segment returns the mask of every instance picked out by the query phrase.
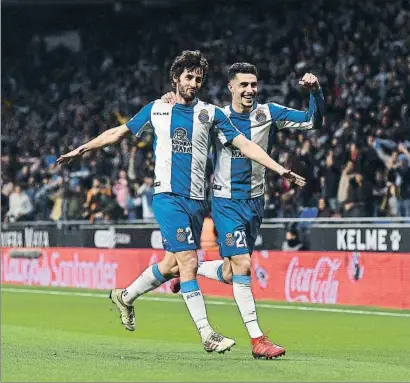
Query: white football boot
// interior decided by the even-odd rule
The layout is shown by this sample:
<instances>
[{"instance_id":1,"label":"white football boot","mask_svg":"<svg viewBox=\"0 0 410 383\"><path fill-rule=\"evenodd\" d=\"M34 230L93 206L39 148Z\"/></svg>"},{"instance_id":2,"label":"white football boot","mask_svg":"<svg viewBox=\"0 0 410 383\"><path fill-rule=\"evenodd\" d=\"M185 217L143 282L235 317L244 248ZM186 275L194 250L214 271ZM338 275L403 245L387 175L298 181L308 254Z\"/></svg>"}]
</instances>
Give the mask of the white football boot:
<instances>
[{"instance_id":1,"label":"white football boot","mask_svg":"<svg viewBox=\"0 0 410 383\"><path fill-rule=\"evenodd\" d=\"M213 331L206 337L206 338L202 340L204 347L205 351L210 352L224 353L225 351L229 351L235 344L235 340L225 337L222 335Z\"/></svg>"},{"instance_id":2,"label":"white football boot","mask_svg":"<svg viewBox=\"0 0 410 383\"><path fill-rule=\"evenodd\" d=\"M117 308L120 313L121 321L125 328L129 331L135 331L136 326L135 325L135 316L134 309L133 305L127 305L123 302L122 295L124 289L113 289L110 293L109 297L113 303L117 306Z\"/></svg>"}]
</instances>

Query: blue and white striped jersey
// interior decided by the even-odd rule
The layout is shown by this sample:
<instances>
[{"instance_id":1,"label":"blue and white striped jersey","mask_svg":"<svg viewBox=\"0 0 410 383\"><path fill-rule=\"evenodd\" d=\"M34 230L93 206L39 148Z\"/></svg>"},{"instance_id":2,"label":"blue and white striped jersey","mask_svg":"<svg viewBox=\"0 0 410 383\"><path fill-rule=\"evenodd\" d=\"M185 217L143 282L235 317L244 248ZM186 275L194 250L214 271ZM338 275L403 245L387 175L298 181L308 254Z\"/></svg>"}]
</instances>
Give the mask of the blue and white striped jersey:
<instances>
[{"instance_id":1,"label":"blue and white striped jersey","mask_svg":"<svg viewBox=\"0 0 410 383\"><path fill-rule=\"evenodd\" d=\"M205 171L209 145L210 131L212 127L216 128L221 141L228 144L241 133L232 124L222 109L216 106L197 100L190 105L177 104L172 105L159 100L150 103L140 110L126 125L135 136L140 137L144 131L152 127L154 135L155 175L154 186L154 194L169 192L189 198L203 200L205 196Z\"/></svg>"},{"instance_id":2,"label":"blue and white striped jersey","mask_svg":"<svg viewBox=\"0 0 410 383\"><path fill-rule=\"evenodd\" d=\"M264 150L269 152L271 144L270 139L277 129L291 128L303 130L321 127L324 107L323 94L321 90L316 92L310 92L309 111L300 111L282 106L274 103L262 104L255 103L254 108L250 113L237 113L233 110L231 105L225 107L224 112L231 120L235 127L249 139L261 146ZM255 198L264 194L265 180L265 167L243 156L240 150L230 145L224 144L224 136L215 141L215 174L213 186L213 195L217 197L237 199L244 199Z\"/></svg>"}]
</instances>

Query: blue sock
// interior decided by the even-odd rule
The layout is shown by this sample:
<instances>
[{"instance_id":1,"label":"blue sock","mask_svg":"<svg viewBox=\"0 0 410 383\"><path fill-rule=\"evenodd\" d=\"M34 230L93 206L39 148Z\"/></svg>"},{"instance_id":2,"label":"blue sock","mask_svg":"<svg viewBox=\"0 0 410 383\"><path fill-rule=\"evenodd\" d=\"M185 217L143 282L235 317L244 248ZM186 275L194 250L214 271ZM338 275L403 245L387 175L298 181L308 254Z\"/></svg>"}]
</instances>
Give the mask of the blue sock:
<instances>
[{"instance_id":1,"label":"blue sock","mask_svg":"<svg viewBox=\"0 0 410 383\"><path fill-rule=\"evenodd\" d=\"M158 263L150 266L145 270L141 274L131 285L126 288L123 294L123 299L125 304L131 304L135 299L144 294L155 289L165 282L171 278L165 278L158 268Z\"/></svg>"},{"instance_id":2,"label":"blue sock","mask_svg":"<svg viewBox=\"0 0 410 383\"><path fill-rule=\"evenodd\" d=\"M246 275L235 275L235 273L232 277L232 282L235 283L249 285L251 284L251 277Z\"/></svg>"},{"instance_id":3,"label":"blue sock","mask_svg":"<svg viewBox=\"0 0 410 383\"><path fill-rule=\"evenodd\" d=\"M152 270L155 277L158 281L163 283L170 279L170 278L163 277L165 276L159 271L158 265L157 263L152 266L153 267Z\"/></svg>"},{"instance_id":4,"label":"blue sock","mask_svg":"<svg viewBox=\"0 0 410 383\"><path fill-rule=\"evenodd\" d=\"M180 285L182 294L183 293L187 293L200 290L196 279L194 279L192 280L183 282L182 281Z\"/></svg>"}]
</instances>

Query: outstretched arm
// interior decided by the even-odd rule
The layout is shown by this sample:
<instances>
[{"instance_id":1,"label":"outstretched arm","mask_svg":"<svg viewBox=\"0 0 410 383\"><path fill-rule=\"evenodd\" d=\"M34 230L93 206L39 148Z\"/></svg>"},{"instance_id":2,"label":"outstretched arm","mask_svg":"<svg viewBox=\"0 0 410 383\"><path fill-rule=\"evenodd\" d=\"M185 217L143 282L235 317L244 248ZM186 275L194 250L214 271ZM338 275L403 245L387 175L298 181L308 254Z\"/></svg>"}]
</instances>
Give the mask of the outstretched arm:
<instances>
[{"instance_id":1,"label":"outstretched arm","mask_svg":"<svg viewBox=\"0 0 410 383\"><path fill-rule=\"evenodd\" d=\"M278 173L278 174L299 186L303 186L306 184L306 180L302 177L285 168L278 163L274 160L258 145L252 141L247 139L244 135L238 135L232 140L232 144L238 148L239 148L243 155Z\"/></svg>"},{"instance_id":2,"label":"outstretched arm","mask_svg":"<svg viewBox=\"0 0 410 383\"><path fill-rule=\"evenodd\" d=\"M118 143L123 137L131 132L134 136L140 137L145 129L151 124L151 111L153 104L153 102L143 107L131 120L130 120L125 124L107 130L94 139L66 154L61 156L57 160L57 164L69 163L75 158L81 156L88 151L95 150Z\"/></svg>"},{"instance_id":3,"label":"outstretched arm","mask_svg":"<svg viewBox=\"0 0 410 383\"><path fill-rule=\"evenodd\" d=\"M116 144L127 134L131 132L125 124L124 124L117 127L109 129L105 131L97 137L82 145L70 152L64 155L61 155L57 160L57 164L69 163L75 158L81 156L87 152L105 147L106 146Z\"/></svg>"}]
</instances>

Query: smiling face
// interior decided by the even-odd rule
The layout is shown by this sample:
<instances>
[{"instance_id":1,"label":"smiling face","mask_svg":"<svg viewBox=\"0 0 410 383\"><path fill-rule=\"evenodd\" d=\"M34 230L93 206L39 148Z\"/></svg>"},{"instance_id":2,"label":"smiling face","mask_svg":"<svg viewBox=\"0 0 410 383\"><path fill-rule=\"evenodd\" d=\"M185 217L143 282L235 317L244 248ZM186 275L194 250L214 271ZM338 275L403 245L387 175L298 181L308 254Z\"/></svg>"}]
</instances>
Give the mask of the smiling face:
<instances>
[{"instance_id":1,"label":"smiling face","mask_svg":"<svg viewBox=\"0 0 410 383\"><path fill-rule=\"evenodd\" d=\"M241 112L249 112L252 108L257 95L257 78L255 74L245 73L237 73L234 78L231 79L228 85L230 91L232 96L232 103L234 108Z\"/></svg>"},{"instance_id":2,"label":"smiling face","mask_svg":"<svg viewBox=\"0 0 410 383\"><path fill-rule=\"evenodd\" d=\"M185 101L189 103L194 100L198 92L202 86L204 77L203 74L203 70L200 68L195 68L191 70L185 68L179 78L174 78L176 89L176 96L180 95Z\"/></svg>"}]
</instances>

